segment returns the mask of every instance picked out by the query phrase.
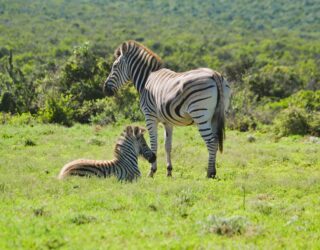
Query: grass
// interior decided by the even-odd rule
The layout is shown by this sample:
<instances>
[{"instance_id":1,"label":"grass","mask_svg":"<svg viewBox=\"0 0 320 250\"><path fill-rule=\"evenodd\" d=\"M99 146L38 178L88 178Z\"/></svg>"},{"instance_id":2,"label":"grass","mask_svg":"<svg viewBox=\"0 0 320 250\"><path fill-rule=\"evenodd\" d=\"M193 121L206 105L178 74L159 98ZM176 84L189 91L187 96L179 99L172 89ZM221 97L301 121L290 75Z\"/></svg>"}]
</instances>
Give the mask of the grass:
<instances>
[{"instance_id":1,"label":"grass","mask_svg":"<svg viewBox=\"0 0 320 250\"><path fill-rule=\"evenodd\" d=\"M101 127L77 125L70 128L51 125L20 126L0 125L0 249L185 249L320 249L320 144L311 143L305 137L287 137L276 141L268 134L254 133L255 142L248 142L248 134L228 131L224 154L218 154L218 178L214 180L206 180L207 151L195 127L176 128L174 132L173 147L173 178L167 178L162 136L163 128L159 129L158 171L154 179L146 178L150 165L141 158L139 162L143 176L135 183L118 183L115 178L105 179L75 177L62 181L56 179L60 169L67 162L77 158L112 159L114 145L124 126L113 126Z\"/></svg>"}]
</instances>

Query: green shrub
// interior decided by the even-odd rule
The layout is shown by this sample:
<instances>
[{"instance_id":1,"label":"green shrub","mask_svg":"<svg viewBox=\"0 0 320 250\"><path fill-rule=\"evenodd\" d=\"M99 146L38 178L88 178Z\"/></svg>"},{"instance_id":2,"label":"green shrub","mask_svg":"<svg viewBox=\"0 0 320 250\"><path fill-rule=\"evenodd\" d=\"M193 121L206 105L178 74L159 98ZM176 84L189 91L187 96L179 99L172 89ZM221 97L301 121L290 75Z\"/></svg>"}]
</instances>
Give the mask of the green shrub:
<instances>
[{"instance_id":1,"label":"green shrub","mask_svg":"<svg viewBox=\"0 0 320 250\"><path fill-rule=\"evenodd\" d=\"M275 126L275 131L278 136L300 135L304 135L309 133L310 126L308 122L308 116L307 112L303 109L292 108L288 108L280 112L280 114L276 117L274 122Z\"/></svg>"},{"instance_id":2,"label":"green shrub","mask_svg":"<svg viewBox=\"0 0 320 250\"><path fill-rule=\"evenodd\" d=\"M316 136L320 137L320 112L313 112L308 116L310 117L309 126L310 134Z\"/></svg>"},{"instance_id":3,"label":"green shrub","mask_svg":"<svg viewBox=\"0 0 320 250\"><path fill-rule=\"evenodd\" d=\"M276 100L281 98L288 97L302 87L303 83L299 76L293 68L282 66L276 66L268 65L264 67L258 72L247 76L244 80L246 86L257 96L259 100L264 97L269 97Z\"/></svg>"},{"instance_id":4,"label":"green shrub","mask_svg":"<svg viewBox=\"0 0 320 250\"><path fill-rule=\"evenodd\" d=\"M257 121L254 115L254 107L257 105L256 98L252 92L246 89L238 90L233 96L231 102L231 106L227 116L227 126L231 129L238 130L242 132L247 131L251 129L256 129L257 125Z\"/></svg>"},{"instance_id":5,"label":"green shrub","mask_svg":"<svg viewBox=\"0 0 320 250\"><path fill-rule=\"evenodd\" d=\"M48 97L45 103L45 106L39 111L39 115L40 119L44 122L53 123L57 123L68 126L71 126L72 124L74 109L73 109L71 96L69 95L65 96L61 94L56 97L52 96Z\"/></svg>"},{"instance_id":6,"label":"green shrub","mask_svg":"<svg viewBox=\"0 0 320 250\"><path fill-rule=\"evenodd\" d=\"M316 91L304 90L302 90L286 98L280 100L276 102L270 103L267 104L266 107L275 110L284 109L290 107L295 107L304 109L307 111L320 111L320 90Z\"/></svg>"},{"instance_id":7,"label":"green shrub","mask_svg":"<svg viewBox=\"0 0 320 250\"><path fill-rule=\"evenodd\" d=\"M35 116L28 112L20 114L16 114L12 115L11 113L3 113L5 112L1 113L0 120L0 124L7 124L19 126L22 125L34 125L38 123L39 122L37 118Z\"/></svg>"},{"instance_id":8,"label":"green shrub","mask_svg":"<svg viewBox=\"0 0 320 250\"><path fill-rule=\"evenodd\" d=\"M16 102L14 97L12 93L8 92L5 92L2 97L1 99L0 106L0 111L2 111L8 113L8 112L13 113L16 111Z\"/></svg>"},{"instance_id":9,"label":"green shrub","mask_svg":"<svg viewBox=\"0 0 320 250\"><path fill-rule=\"evenodd\" d=\"M242 132L245 132L251 130L255 130L257 127L257 122L255 118L251 115L241 114L237 114L233 113L233 114L228 115L227 120L227 127L233 130L238 130Z\"/></svg>"},{"instance_id":10,"label":"green shrub","mask_svg":"<svg viewBox=\"0 0 320 250\"><path fill-rule=\"evenodd\" d=\"M95 123L93 124L105 125L116 122L116 114L118 111L117 105L115 103L113 99L99 99L97 100L84 103L85 105L79 110L82 112L83 118L88 119L85 121ZM78 110L77 114L80 111Z\"/></svg>"}]
</instances>

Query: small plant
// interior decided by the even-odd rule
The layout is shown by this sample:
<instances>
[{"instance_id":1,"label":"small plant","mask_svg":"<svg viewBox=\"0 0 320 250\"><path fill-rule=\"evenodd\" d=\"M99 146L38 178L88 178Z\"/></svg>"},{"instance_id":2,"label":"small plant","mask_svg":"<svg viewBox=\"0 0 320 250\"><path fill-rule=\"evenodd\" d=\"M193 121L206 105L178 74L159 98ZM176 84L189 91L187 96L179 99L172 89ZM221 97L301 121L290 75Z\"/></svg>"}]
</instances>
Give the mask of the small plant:
<instances>
[{"instance_id":1,"label":"small plant","mask_svg":"<svg viewBox=\"0 0 320 250\"><path fill-rule=\"evenodd\" d=\"M36 146L36 144L33 140L29 139L26 139L24 143L24 146Z\"/></svg>"},{"instance_id":2,"label":"small plant","mask_svg":"<svg viewBox=\"0 0 320 250\"><path fill-rule=\"evenodd\" d=\"M2 183L0 185L0 192L3 193L5 192L5 185L6 184Z\"/></svg>"},{"instance_id":3,"label":"small plant","mask_svg":"<svg viewBox=\"0 0 320 250\"><path fill-rule=\"evenodd\" d=\"M273 209L273 205L271 203L263 201L259 201L254 204L255 209L259 211L261 213L266 215L270 215L271 214Z\"/></svg>"},{"instance_id":4,"label":"small plant","mask_svg":"<svg viewBox=\"0 0 320 250\"><path fill-rule=\"evenodd\" d=\"M208 217L205 227L205 230L208 232L223 236L228 236L230 237L236 235L241 235L245 233L248 229L250 225L249 221L244 217L238 216L234 216L229 218L225 218L214 216L216 215L212 215Z\"/></svg>"},{"instance_id":5,"label":"small plant","mask_svg":"<svg viewBox=\"0 0 320 250\"><path fill-rule=\"evenodd\" d=\"M96 138L93 138L89 140L88 143L89 144L91 145L102 146L106 143L105 142Z\"/></svg>"},{"instance_id":6,"label":"small plant","mask_svg":"<svg viewBox=\"0 0 320 250\"><path fill-rule=\"evenodd\" d=\"M41 216L45 215L45 212L43 207L39 208L33 209L33 214L38 217Z\"/></svg>"},{"instance_id":7,"label":"small plant","mask_svg":"<svg viewBox=\"0 0 320 250\"><path fill-rule=\"evenodd\" d=\"M89 216L81 214L79 215L78 215L71 219L71 222L77 225L87 224L92 222L96 221L96 218L92 216Z\"/></svg>"}]
</instances>

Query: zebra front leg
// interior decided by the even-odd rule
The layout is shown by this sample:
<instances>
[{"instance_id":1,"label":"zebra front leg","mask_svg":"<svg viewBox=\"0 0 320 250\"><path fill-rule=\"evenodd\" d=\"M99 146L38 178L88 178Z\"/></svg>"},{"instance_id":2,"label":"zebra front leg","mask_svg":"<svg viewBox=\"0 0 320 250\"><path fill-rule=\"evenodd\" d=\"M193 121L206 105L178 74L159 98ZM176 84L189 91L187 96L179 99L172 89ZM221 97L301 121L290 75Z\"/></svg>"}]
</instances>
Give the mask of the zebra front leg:
<instances>
[{"instance_id":1,"label":"zebra front leg","mask_svg":"<svg viewBox=\"0 0 320 250\"><path fill-rule=\"evenodd\" d=\"M147 122L147 127L150 137L150 142L151 150L156 156L157 154L157 122L155 121L151 121L147 119L146 118ZM150 171L148 176L151 177L153 177L157 170L157 161L156 159L151 165Z\"/></svg>"},{"instance_id":2,"label":"zebra front leg","mask_svg":"<svg viewBox=\"0 0 320 250\"><path fill-rule=\"evenodd\" d=\"M165 149L166 153L167 171L167 176L170 177L172 176L172 170L171 155L172 143L172 139L173 127L170 125L165 124L165 135L164 133L165 139Z\"/></svg>"}]
</instances>

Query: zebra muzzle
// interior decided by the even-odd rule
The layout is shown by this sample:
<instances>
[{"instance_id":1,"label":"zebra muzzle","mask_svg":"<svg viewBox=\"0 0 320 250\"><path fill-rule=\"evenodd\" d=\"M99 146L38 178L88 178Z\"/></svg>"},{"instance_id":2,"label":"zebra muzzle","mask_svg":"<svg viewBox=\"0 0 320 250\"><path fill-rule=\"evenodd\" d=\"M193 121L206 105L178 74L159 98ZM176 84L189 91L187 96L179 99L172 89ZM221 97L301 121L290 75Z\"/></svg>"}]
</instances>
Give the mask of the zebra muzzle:
<instances>
[{"instance_id":1,"label":"zebra muzzle","mask_svg":"<svg viewBox=\"0 0 320 250\"><path fill-rule=\"evenodd\" d=\"M156 155L153 153L149 159L148 158L149 163L154 163L156 160Z\"/></svg>"},{"instance_id":2,"label":"zebra muzzle","mask_svg":"<svg viewBox=\"0 0 320 250\"><path fill-rule=\"evenodd\" d=\"M104 91L105 95L109 97L114 95L114 91L109 87L107 85L104 89Z\"/></svg>"}]
</instances>

